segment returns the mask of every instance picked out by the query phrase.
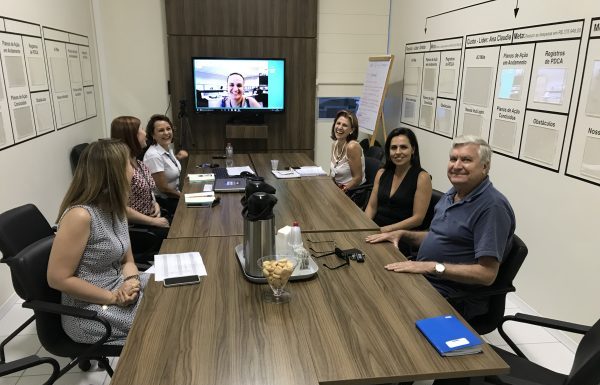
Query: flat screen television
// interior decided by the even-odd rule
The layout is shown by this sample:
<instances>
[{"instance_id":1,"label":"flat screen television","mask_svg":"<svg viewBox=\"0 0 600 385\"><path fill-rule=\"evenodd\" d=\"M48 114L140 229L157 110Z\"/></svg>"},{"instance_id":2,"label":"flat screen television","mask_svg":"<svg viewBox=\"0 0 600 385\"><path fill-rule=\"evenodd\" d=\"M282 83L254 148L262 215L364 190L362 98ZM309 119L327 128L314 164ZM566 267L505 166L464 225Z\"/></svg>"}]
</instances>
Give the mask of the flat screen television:
<instances>
[{"instance_id":1,"label":"flat screen television","mask_svg":"<svg viewBox=\"0 0 600 385\"><path fill-rule=\"evenodd\" d=\"M283 112L285 108L285 59L281 58L220 58L192 57L194 86L194 107L196 112L239 112L244 113Z\"/></svg>"}]
</instances>

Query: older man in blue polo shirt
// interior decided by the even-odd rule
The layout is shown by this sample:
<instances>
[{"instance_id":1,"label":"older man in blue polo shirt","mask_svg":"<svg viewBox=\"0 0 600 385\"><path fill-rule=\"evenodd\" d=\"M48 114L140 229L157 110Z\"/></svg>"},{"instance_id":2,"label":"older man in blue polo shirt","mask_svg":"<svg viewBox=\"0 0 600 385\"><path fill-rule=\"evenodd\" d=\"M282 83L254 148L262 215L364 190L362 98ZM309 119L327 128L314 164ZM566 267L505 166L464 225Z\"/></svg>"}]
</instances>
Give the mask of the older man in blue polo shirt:
<instances>
[{"instance_id":1,"label":"older man in blue polo shirt","mask_svg":"<svg viewBox=\"0 0 600 385\"><path fill-rule=\"evenodd\" d=\"M453 186L440 200L435 209L435 213L429 231L423 232L400 230L395 232L378 234L367 237L367 242L373 243L387 241L397 244L400 240L420 247L415 261L395 262L384 267L388 270L403 273L417 273L424 274L436 289L446 297L458 291L476 291L478 287L491 285L495 280L500 264L505 256L509 252L515 227L515 217L511 206L505 196L495 189L488 177L492 151L485 140L472 136L457 137L453 142L448 164L447 175ZM487 311L488 303L484 298L456 304L457 309L467 320Z\"/></svg>"}]
</instances>

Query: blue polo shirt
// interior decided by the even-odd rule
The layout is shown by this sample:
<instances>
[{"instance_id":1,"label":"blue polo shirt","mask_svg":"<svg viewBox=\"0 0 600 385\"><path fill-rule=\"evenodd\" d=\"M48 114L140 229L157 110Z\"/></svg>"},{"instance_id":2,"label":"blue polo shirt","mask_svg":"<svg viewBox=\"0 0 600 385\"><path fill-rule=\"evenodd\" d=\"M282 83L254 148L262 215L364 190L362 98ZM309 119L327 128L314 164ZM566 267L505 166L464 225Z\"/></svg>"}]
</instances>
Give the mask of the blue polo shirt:
<instances>
[{"instance_id":1,"label":"blue polo shirt","mask_svg":"<svg viewBox=\"0 0 600 385\"><path fill-rule=\"evenodd\" d=\"M510 204L504 195L494 188L491 181L487 178L461 201L454 203L453 199L456 193L456 189L452 188L440 199L435 209L429 232L423 241L419 249L417 260L422 261L433 261L454 264L475 264L481 256L495 257L500 263L509 251L515 228L515 216ZM480 285L471 285L445 280L441 277L427 276L430 281L442 295L446 296L460 290L473 291ZM480 314L487 310L487 306L476 306L473 311Z\"/></svg>"}]
</instances>

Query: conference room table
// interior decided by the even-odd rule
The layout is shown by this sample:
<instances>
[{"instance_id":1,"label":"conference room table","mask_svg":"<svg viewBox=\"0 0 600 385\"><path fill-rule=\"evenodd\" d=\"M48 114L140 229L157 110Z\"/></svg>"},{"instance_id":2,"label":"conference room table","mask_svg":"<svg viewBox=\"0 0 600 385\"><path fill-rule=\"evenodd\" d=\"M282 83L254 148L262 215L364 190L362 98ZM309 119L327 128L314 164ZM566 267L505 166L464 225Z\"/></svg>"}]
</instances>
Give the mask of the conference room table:
<instances>
[{"instance_id":1,"label":"conference room table","mask_svg":"<svg viewBox=\"0 0 600 385\"><path fill-rule=\"evenodd\" d=\"M234 154L234 166L249 166L269 184L275 188L278 201L274 208L275 225L277 229L298 221L303 232L379 230L378 226L361 211L331 180L330 176L312 176L293 179L277 179L271 172L270 159L280 159L280 168L290 166L311 166L315 163L303 153L279 153L275 154ZM220 198L220 204L212 208L198 207L186 207L185 201L181 198L167 238L243 235L243 223L241 193L216 193ZM212 158L213 154L192 154L188 163L187 173L210 172L210 169L196 167L205 163L215 162ZM185 178L182 193L195 193L203 191L204 183L191 183Z\"/></svg>"},{"instance_id":2,"label":"conference room table","mask_svg":"<svg viewBox=\"0 0 600 385\"><path fill-rule=\"evenodd\" d=\"M316 256L332 250L334 245L342 249L358 248L366 254L365 263L351 262L346 266L331 271L322 265L336 266L345 262L334 255L316 258L319 271L309 279L289 282L287 287L292 295L289 304L265 303L261 296L270 287L246 281L233 249L244 240L241 235L168 238L163 243L160 253L200 252L208 274L196 285L167 288L150 278L113 378L111 384L289 385L336 384L379 384L414 380L479 376L507 373L510 369L488 345L484 344L482 353L455 357L441 357L414 325L416 320L446 314L459 315L422 275L393 273L384 270L384 264L406 259L392 243L368 244L363 239L377 230L323 231L303 232L304 246L313 249ZM178 207L176 216L187 215L187 210L204 210ZM330 201L318 200L312 203L324 210ZM343 201L344 194L338 189L335 198ZM305 207L305 201L299 200L294 204ZM304 179L285 182L303 184ZM285 195L285 199L297 199L295 195ZM210 227L209 222L197 225Z\"/></svg>"}]
</instances>

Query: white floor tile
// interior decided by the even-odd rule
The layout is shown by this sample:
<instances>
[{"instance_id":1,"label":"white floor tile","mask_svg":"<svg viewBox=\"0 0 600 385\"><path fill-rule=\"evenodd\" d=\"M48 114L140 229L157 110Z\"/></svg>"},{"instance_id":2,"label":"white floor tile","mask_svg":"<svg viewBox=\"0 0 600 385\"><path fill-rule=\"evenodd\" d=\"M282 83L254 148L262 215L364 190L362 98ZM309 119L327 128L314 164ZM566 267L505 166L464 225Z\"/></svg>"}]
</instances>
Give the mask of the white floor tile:
<instances>
[{"instance_id":1,"label":"white floor tile","mask_svg":"<svg viewBox=\"0 0 600 385\"><path fill-rule=\"evenodd\" d=\"M18 377L4 377L0 378L0 385L15 385L19 379Z\"/></svg>"},{"instance_id":2,"label":"white floor tile","mask_svg":"<svg viewBox=\"0 0 600 385\"><path fill-rule=\"evenodd\" d=\"M511 293L510 293L506 295L505 308L508 309L517 309L520 307L512 300L511 299Z\"/></svg>"},{"instance_id":3,"label":"white floor tile","mask_svg":"<svg viewBox=\"0 0 600 385\"><path fill-rule=\"evenodd\" d=\"M0 321L0 333L3 335L8 335L11 333L33 315L33 311L29 309L23 308L20 303L15 303L10 310ZM31 324L20 333L21 335L26 334L36 334L35 325L34 326L35 321Z\"/></svg>"},{"instance_id":4,"label":"white floor tile","mask_svg":"<svg viewBox=\"0 0 600 385\"><path fill-rule=\"evenodd\" d=\"M503 328L506 333L516 344L541 343L547 343L558 342L545 328L518 322L505 322ZM507 311L506 314L514 314L518 312L518 308L513 311Z\"/></svg>"},{"instance_id":5,"label":"white floor tile","mask_svg":"<svg viewBox=\"0 0 600 385\"><path fill-rule=\"evenodd\" d=\"M574 358L574 354L562 344L558 342L553 343L519 344L516 345L521 349L528 359L551 370L565 374L570 373Z\"/></svg>"},{"instance_id":6,"label":"white floor tile","mask_svg":"<svg viewBox=\"0 0 600 385\"><path fill-rule=\"evenodd\" d=\"M39 349L40 349L41 345L36 335L18 335L5 346L6 361L10 361L18 359L23 358L30 355L36 354ZM20 371L12 374L7 377L16 377L20 376L24 372Z\"/></svg>"},{"instance_id":7,"label":"white floor tile","mask_svg":"<svg viewBox=\"0 0 600 385\"><path fill-rule=\"evenodd\" d=\"M489 344L498 346L499 345L505 345L508 343L500 336L499 331L495 330L492 332L482 336Z\"/></svg>"},{"instance_id":8,"label":"white floor tile","mask_svg":"<svg viewBox=\"0 0 600 385\"><path fill-rule=\"evenodd\" d=\"M113 358L109 358L111 366L114 369L112 370L116 370L119 361L119 357L111 357Z\"/></svg>"},{"instance_id":9,"label":"white floor tile","mask_svg":"<svg viewBox=\"0 0 600 385\"><path fill-rule=\"evenodd\" d=\"M45 375L50 374L53 370L47 365L42 365L44 366L39 366L28 369L23 373L24 376L28 376ZM42 346L36 354L40 357L51 357L57 360L61 368L65 366L71 361L70 358L64 357L58 357L51 354L45 349ZM76 373L81 372L78 366L76 366L67 373ZM98 370L94 362L93 362L91 371Z\"/></svg>"},{"instance_id":10,"label":"white floor tile","mask_svg":"<svg viewBox=\"0 0 600 385\"><path fill-rule=\"evenodd\" d=\"M507 345L494 345L497 347L504 350L514 354L514 351Z\"/></svg>"},{"instance_id":11,"label":"white floor tile","mask_svg":"<svg viewBox=\"0 0 600 385\"><path fill-rule=\"evenodd\" d=\"M91 372L71 373L69 372L57 380L56 385L103 385L106 376L107 376L106 372ZM24 376L20 378L16 385L38 385L47 380L48 376Z\"/></svg>"}]
</instances>

